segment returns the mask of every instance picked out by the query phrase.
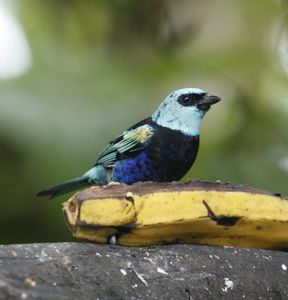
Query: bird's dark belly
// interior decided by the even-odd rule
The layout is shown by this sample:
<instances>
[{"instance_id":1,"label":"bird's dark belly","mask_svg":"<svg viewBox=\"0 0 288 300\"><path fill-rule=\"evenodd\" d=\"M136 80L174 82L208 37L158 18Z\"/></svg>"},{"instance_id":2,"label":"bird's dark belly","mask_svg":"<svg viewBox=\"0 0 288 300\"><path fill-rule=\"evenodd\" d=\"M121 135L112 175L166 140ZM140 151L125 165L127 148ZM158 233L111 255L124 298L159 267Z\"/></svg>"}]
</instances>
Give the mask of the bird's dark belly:
<instances>
[{"instance_id":1,"label":"bird's dark belly","mask_svg":"<svg viewBox=\"0 0 288 300\"><path fill-rule=\"evenodd\" d=\"M129 184L141 181L154 181L158 182L169 181L175 181L180 179L185 175L192 165L197 155L199 143L199 136L191 137L183 136L181 133L169 132L168 136L162 132L161 137L155 135L150 144L142 150L142 152L131 158L120 161L117 162L112 173L112 180L118 182Z\"/></svg>"}]
</instances>

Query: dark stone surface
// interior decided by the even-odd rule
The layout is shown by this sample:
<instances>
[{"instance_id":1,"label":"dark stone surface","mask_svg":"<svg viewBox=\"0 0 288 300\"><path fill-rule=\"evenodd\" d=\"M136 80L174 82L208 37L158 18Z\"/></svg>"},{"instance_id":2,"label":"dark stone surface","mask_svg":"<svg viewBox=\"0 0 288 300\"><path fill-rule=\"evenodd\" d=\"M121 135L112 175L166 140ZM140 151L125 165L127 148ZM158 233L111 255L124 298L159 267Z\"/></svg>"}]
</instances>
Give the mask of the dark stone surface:
<instances>
[{"instance_id":1,"label":"dark stone surface","mask_svg":"<svg viewBox=\"0 0 288 300\"><path fill-rule=\"evenodd\" d=\"M49 299L53 300L70 299L170 299L277 299L288 299L288 253L275 251L229 248L193 245L175 245L139 248L130 248L107 245L99 245L87 243L56 243L50 244L5 245L0 247L0 299Z\"/></svg>"}]
</instances>

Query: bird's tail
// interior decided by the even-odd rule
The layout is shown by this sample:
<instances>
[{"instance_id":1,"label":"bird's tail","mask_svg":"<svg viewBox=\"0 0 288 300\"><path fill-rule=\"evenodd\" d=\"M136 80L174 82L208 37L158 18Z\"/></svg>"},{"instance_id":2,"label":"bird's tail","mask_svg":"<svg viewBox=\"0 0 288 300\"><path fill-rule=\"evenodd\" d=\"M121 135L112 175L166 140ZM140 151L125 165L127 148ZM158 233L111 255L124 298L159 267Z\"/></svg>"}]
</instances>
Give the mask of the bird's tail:
<instances>
[{"instance_id":1,"label":"bird's tail","mask_svg":"<svg viewBox=\"0 0 288 300\"><path fill-rule=\"evenodd\" d=\"M48 196L51 198L53 198L62 194L68 193L68 192L79 189L83 187L91 185L88 180L90 178L83 176L81 176L64 182L59 184L48 187L37 194L37 196Z\"/></svg>"},{"instance_id":2,"label":"bird's tail","mask_svg":"<svg viewBox=\"0 0 288 300\"><path fill-rule=\"evenodd\" d=\"M51 198L79 189L85 187L93 185L104 185L108 183L108 174L106 170L103 166L95 166L86 173L83 176L72 179L59 184L48 187L37 194L38 198L40 196L47 196Z\"/></svg>"}]
</instances>

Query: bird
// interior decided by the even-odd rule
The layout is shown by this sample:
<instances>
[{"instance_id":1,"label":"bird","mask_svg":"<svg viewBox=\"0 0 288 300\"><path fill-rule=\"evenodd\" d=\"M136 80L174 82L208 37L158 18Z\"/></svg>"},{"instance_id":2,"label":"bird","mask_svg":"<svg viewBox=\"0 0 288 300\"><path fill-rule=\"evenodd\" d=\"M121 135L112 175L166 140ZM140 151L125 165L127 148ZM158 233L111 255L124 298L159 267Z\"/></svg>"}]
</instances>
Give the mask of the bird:
<instances>
[{"instance_id":1,"label":"bird","mask_svg":"<svg viewBox=\"0 0 288 300\"><path fill-rule=\"evenodd\" d=\"M139 182L169 182L178 181L186 174L193 164L196 158L199 147L199 139L200 125L203 118L212 105L220 101L221 97L210 94L199 88L183 88L174 91L169 94L151 116L139 122L127 129L120 135L110 142L99 155L94 166L81 176L47 188L39 192L36 196L47 196L51 198L76 190L93 185L99 186L103 186L113 182L121 183L130 185Z\"/></svg>"}]
</instances>

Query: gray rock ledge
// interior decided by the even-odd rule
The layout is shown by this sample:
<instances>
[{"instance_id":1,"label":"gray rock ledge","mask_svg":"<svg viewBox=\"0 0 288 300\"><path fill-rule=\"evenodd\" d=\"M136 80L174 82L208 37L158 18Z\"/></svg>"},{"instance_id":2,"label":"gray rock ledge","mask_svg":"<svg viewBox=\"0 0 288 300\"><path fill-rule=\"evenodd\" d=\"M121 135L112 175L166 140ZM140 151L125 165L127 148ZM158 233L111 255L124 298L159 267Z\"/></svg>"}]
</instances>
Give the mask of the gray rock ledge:
<instances>
[{"instance_id":1,"label":"gray rock ledge","mask_svg":"<svg viewBox=\"0 0 288 300\"><path fill-rule=\"evenodd\" d=\"M177 300L188 299L288 299L288 253L277 251L258 250L192 245L172 245L152 247L132 248L108 245L99 245L88 243L54 243L46 244L0 245L0 299L49 299L53 300L70 299L91 299L95 300L132 299L173 299Z\"/></svg>"}]
</instances>

